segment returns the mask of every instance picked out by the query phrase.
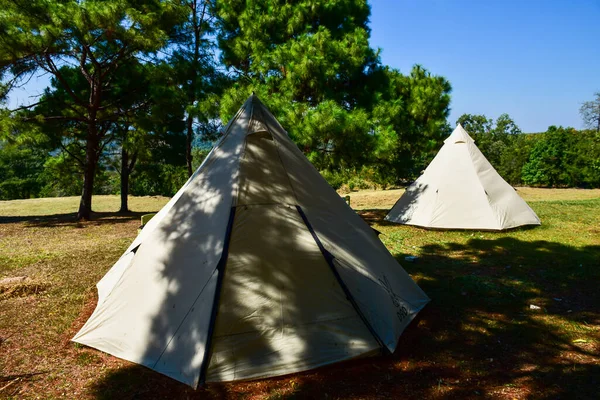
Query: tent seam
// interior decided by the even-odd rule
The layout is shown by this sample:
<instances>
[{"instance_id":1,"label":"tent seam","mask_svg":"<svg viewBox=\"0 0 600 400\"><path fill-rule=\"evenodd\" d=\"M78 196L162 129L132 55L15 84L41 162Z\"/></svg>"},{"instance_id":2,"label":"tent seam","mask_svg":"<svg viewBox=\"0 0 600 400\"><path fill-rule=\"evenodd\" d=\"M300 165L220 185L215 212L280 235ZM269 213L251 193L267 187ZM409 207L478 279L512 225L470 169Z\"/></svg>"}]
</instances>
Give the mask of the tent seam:
<instances>
[{"instance_id":1,"label":"tent seam","mask_svg":"<svg viewBox=\"0 0 600 400\"><path fill-rule=\"evenodd\" d=\"M128 269L130 268L132 263L133 263L133 258L127 268L127 269L124 270L119 279L113 286L109 292L106 295L102 303L97 303L97 307L105 302L117 286L122 282L123 276ZM117 261L117 262L121 260L122 258L131 253L133 253L135 258L135 256L137 251L141 245L143 243L140 243L130 251L123 254Z\"/></svg>"},{"instance_id":2,"label":"tent seam","mask_svg":"<svg viewBox=\"0 0 600 400\"><path fill-rule=\"evenodd\" d=\"M478 170L476 169L473 157L471 151L473 143L474 146L474 140L472 143L468 143L468 147L469 155L471 161L470 164L474 171L478 181L486 197L487 203L492 214L497 224L497 230L503 230L501 223L498 219L498 215L494 211L492 204L490 201L490 197L487 193L486 189L481 180L479 176ZM475 146L478 150L480 149Z\"/></svg>"},{"instance_id":3,"label":"tent seam","mask_svg":"<svg viewBox=\"0 0 600 400\"><path fill-rule=\"evenodd\" d=\"M200 368L200 372L197 386L204 384L208 367L212 353L212 341L219 308L221 291L224 278L225 270L229 252L229 246L235 215L236 207L232 207L230 213L229 219L225 236L221 258L215 269L219 274L217 280L213 302L213 308L211 312L211 318L209 324L204 356Z\"/></svg>"},{"instance_id":4,"label":"tent seam","mask_svg":"<svg viewBox=\"0 0 600 400\"><path fill-rule=\"evenodd\" d=\"M298 197L295 190L288 172L283 161L280 151L279 147L279 143L276 139L272 132L271 128L269 124L266 120L263 114L263 122L265 125L275 144L275 148L281 165L285 174L297 204L299 203ZM258 100L260 103L260 99L255 99Z\"/></svg>"},{"instance_id":5,"label":"tent seam","mask_svg":"<svg viewBox=\"0 0 600 400\"><path fill-rule=\"evenodd\" d=\"M304 223L311 234L314 240L317 245L330 269L351 305L376 341L382 351L389 352L389 350L367 319L359 307L348 287L347 287L333 263L334 256L326 250L300 206L298 205L296 208Z\"/></svg>"},{"instance_id":6,"label":"tent seam","mask_svg":"<svg viewBox=\"0 0 600 400\"><path fill-rule=\"evenodd\" d=\"M237 176L236 195L232 197L232 208L238 205L240 191L241 173L241 167L246 153L247 145L247 139L254 116L254 103L252 98L251 104L250 115L244 138L243 149L240 155L240 160L238 164L237 171Z\"/></svg>"}]
</instances>

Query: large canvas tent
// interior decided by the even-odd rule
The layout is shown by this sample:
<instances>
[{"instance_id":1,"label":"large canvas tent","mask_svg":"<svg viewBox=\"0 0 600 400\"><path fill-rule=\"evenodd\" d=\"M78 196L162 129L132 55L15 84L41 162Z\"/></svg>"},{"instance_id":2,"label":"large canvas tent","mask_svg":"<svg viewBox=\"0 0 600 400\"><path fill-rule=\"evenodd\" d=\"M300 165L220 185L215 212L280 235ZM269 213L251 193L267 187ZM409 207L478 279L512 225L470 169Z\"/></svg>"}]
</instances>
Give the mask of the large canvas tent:
<instances>
[{"instance_id":1,"label":"large canvas tent","mask_svg":"<svg viewBox=\"0 0 600 400\"><path fill-rule=\"evenodd\" d=\"M497 172L477 147L474 141L459 123L452 134L444 141L444 145L420 177L409 186L385 218L387 221L430 228L459 229L503 230L525 225L540 225L540 221L536 214L516 192Z\"/></svg>"},{"instance_id":2,"label":"large canvas tent","mask_svg":"<svg viewBox=\"0 0 600 400\"><path fill-rule=\"evenodd\" d=\"M206 381L223 381L267 377L297 372L348 359L395 350L400 334L429 299L395 260L370 228L327 183L288 137L285 131L254 94L245 103L224 130L224 135L192 177L169 202L145 227L117 262L97 285L99 299L95 311L73 340L148 367L194 387Z\"/></svg>"}]
</instances>

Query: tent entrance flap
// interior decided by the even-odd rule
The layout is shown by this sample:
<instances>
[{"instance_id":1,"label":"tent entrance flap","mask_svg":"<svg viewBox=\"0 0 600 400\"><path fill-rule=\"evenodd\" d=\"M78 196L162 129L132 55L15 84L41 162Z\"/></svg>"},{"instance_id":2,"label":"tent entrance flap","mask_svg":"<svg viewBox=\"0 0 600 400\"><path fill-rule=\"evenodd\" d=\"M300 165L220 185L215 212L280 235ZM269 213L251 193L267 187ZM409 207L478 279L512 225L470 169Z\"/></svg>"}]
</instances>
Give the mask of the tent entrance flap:
<instances>
[{"instance_id":1,"label":"tent entrance flap","mask_svg":"<svg viewBox=\"0 0 600 400\"><path fill-rule=\"evenodd\" d=\"M371 353L380 347L346 296L298 212L294 206L279 205L263 206L239 206L234 221L226 269L213 339L212 355L206 377L207 382L256 378L297 372Z\"/></svg>"},{"instance_id":2,"label":"tent entrance flap","mask_svg":"<svg viewBox=\"0 0 600 400\"><path fill-rule=\"evenodd\" d=\"M212 339L219 305L222 286L229 250L229 246L236 208L232 206L229 218L223 246L222 254L216 269L218 274L210 321L208 331L206 347L207 350L205 351L200 372L198 384L201 385L205 383L206 372L212 349Z\"/></svg>"}]
</instances>

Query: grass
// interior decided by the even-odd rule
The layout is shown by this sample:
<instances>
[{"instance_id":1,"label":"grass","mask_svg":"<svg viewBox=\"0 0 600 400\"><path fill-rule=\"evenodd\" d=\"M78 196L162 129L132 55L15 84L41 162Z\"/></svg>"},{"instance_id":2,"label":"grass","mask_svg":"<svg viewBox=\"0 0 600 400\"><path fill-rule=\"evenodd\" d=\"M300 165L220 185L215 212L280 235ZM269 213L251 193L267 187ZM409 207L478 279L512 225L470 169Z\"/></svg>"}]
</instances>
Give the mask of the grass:
<instances>
[{"instance_id":1,"label":"grass","mask_svg":"<svg viewBox=\"0 0 600 400\"><path fill-rule=\"evenodd\" d=\"M49 198L4 201L0 201L0 217L44 216L68 214L74 214L78 208L80 197L76 196L71 197ZM151 196L137 197L129 196L129 209L135 212L143 212L145 211L154 212L162 207L170 199L160 196ZM95 212L106 213L115 212L119 209L120 203L120 197L112 195L97 195L93 197L93 208Z\"/></svg>"},{"instance_id":2,"label":"grass","mask_svg":"<svg viewBox=\"0 0 600 400\"><path fill-rule=\"evenodd\" d=\"M550 199L554 201L583 200L595 199L600 198L600 189L556 189L517 187L517 191L522 198L528 202L535 201L547 201ZM404 189L393 189L391 190L365 190L352 192L342 194L345 196L350 196L351 200L351 206L355 209L359 210L366 209L384 209L389 210L404 192Z\"/></svg>"},{"instance_id":3,"label":"grass","mask_svg":"<svg viewBox=\"0 0 600 400\"><path fill-rule=\"evenodd\" d=\"M0 289L0 398L14 399L53 398L193 398L282 399L318 398L343 399L408 398L423 399L468 398L491 398L514 399L597 398L600 374L600 191L518 188L543 222L541 227L499 233L470 231L432 231L386 223L381 219L399 196L399 191L367 191L350 193L352 206L381 233L381 240L433 300L402 335L398 349L394 355L356 360L286 377L257 381L209 385L196 391L147 369L68 341L92 312L95 305L95 285L136 235L140 215L158 210L168 200L164 198L131 198L132 213L123 216L114 213L120 204L117 196L95 196L93 205L98 212L93 222L73 222L78 198L28 200L0 202L0 278L21 277L22 289ZM405 262L407 256L419 257L415 262Z\"/></svg>"}]
</instances>

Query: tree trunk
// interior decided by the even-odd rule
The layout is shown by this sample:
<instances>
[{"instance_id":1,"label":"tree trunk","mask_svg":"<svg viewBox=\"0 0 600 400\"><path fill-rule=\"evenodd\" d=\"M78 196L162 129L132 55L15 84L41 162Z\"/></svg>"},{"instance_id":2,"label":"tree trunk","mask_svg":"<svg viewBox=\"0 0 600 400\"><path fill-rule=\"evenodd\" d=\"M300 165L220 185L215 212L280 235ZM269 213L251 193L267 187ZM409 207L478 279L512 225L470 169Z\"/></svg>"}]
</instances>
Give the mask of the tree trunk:
<instances>
[{"instance_id":1,"label":"tree trunk","mask_svg":"<svg viewBox=\"0 0 600 400\"><path fill-rule=\"evenodd\" d=\"M97 138L95 133L96 129L95 125L90 125L89 129L90 133L87 141L83 189L78 212L77 217L78 220L90 220L92 208L92 196L95 173L98 158L97 155Z\"/></svg>"},{"instance_id":2,"label":"tree trunk","mask_svg":"<svg viewBox=\"0 0 600 400\"><path fill-rule=\"evenodd\" d=\"M194 34L194 55L192 61L192 72L191 81L189 85L188 104L191 106L195 105L197 98L196 87L198 75L200 54L200 44L204 19L207 5L207 1L202 1L203 4L200 18L198 18L198 10L199 0L193 0L190 4L192 11L192 23ZM191 177L193 173L192 163L193 159L192 154L192 143L194 134L193 127L194 116L189 114L188 113L187 120L186 162L187 164L188 176Z\"/></svg>"},{"instance_id":3,"label":"tree trunk","mask_svg":"<svg viewBox=\"0 0 600 400\"><path fill-rule=\"evenodd\" d=\"M125 213L129 212L128 207L128 198L129 176L129 155L123 146L122 148L121 171L120 177L121 191L120 189L121 204L120 208L119 213Z\"/></svg>"},{"instance_id":4,"label":"tree trunk","mask_svg":"<svg viewBox=\"0 0 600 400\"><path fill-rule=\"evenodd\" d=\"M192 154L193 129L193 116L188 114L187 119L187 126L186 149L186 160L188 173L188 177L191 177L193 173L192 164L193 159Z\"/></svg>"}]
</instances>

